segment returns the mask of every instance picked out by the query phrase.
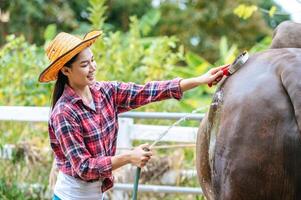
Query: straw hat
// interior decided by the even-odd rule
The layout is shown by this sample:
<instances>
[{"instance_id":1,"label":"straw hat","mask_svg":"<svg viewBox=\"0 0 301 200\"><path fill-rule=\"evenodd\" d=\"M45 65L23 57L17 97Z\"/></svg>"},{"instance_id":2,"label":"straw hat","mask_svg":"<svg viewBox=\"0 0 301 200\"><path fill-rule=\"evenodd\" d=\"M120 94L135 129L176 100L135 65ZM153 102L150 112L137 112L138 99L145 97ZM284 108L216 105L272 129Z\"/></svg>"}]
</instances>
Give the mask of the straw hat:
<instances>
[{"instance_id":1,"label":"straw hat","mask_svg":"<svg viewBox=\"0 0 301 200\"><path fill-rule=\"evenodd\" d=\"M44 71L40 74L39 79L40 82L47 82L51 81L56 80L59 71L70 59L95 42L96 40L102 33L101 31L91 31L85 35L83 39L73 35L63 32L59 33L50 43L46 50L46 53L51 63Z\"/></svg>"}]
</instances>

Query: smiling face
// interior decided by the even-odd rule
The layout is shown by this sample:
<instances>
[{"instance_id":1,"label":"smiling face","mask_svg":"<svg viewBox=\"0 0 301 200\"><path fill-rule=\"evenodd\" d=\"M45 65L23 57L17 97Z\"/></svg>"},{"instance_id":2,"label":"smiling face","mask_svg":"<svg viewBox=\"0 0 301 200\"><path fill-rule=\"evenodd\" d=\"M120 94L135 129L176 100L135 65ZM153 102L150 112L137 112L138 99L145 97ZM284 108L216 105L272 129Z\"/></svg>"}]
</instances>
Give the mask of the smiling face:
<instances>
[{"instance_id":1,"label":"smiling face","mask_svg":"<svg viewBox=\"0 0 301 200\"><path fill-rule=\"evenodd\" d=\"M89 85L93 84L95 81L95 77L96 63L94 60L93 54L90 48L86 48L77 55L76 60L72 63L71 68L64 66L61 71L64 75L68 77L70 87L82 88Z\"/></svg>"}]
</instances>

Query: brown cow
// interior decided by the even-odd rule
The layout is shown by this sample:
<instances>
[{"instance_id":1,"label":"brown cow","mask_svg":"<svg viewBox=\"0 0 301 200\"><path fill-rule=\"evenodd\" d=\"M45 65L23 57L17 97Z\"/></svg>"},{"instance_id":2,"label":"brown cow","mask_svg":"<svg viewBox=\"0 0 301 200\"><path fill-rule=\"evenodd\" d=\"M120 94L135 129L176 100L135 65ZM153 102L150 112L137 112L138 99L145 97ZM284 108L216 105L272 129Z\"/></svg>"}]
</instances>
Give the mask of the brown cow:
<instances>
[{"instance_id":1,"label":"brown cow","mask_svg":"<svg viewBox=\"0 0 301 200\"><path fill-rule=\"evenodd\" d=\"M251 56L245 65L234 74L228 78L215 94L209 111L200 126L197 141L197 169L200 183L206 199L227 200L268 200L301 199L301 80L301 35L301 24L290 22L284 22L276 29L270 49Z\"/></svg>"}]
</instances>

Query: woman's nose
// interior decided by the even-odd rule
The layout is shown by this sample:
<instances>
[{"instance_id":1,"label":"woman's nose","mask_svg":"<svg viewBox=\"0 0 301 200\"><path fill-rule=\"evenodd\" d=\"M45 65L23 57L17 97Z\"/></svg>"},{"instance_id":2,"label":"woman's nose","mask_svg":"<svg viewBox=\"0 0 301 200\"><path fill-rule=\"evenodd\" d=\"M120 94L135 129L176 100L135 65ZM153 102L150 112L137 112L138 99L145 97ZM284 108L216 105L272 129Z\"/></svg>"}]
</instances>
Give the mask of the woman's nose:
<instances>
[{"instance_id":1,"label":"woman's nose","mask_svg":"<svg viewBox=\"0 0 301 200\"><path fill-rule=\"evenodd\" d=\"M96 69L96 64L92 62L90 64L90 71L95 71Z\"/></svg>"}]
</instances>

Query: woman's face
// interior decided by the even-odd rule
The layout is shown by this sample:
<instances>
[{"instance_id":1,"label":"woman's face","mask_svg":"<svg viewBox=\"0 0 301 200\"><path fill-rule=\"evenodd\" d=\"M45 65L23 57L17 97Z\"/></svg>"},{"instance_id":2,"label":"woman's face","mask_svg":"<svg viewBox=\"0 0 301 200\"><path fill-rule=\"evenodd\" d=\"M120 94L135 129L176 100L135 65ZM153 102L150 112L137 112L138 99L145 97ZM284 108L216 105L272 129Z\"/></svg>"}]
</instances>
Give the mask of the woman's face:
<instances>
[{"instance_id":1,"label":"woman's face","mask_svg":"<svg viewBox=\"0 0 301 200\"><path fill-rule=\"evenodd\" d=\"M63 74L67 76L69 81L69 84L74 87L78 87L80 88L89 85L93 84L95 81L95 77L96 63L94 60L93 54L90 48L86 48L78 54L75 61L72 63L71 68L65 67L64 66L62 70Z\"/></svg>"}]
</instances>

